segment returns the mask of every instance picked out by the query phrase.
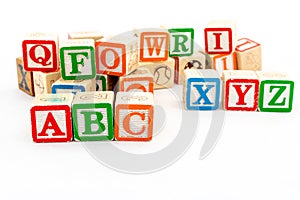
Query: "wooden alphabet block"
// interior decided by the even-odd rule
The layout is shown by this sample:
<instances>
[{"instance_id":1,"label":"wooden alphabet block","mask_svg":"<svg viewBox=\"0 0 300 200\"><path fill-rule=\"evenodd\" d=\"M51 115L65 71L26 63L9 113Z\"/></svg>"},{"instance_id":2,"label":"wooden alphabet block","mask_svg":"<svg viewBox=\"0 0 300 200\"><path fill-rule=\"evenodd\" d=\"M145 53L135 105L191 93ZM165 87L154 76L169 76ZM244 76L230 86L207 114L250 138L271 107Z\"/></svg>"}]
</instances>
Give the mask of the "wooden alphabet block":
<instances>
[{"instance_id":1,"label":"wooden alphabet block","mask_svg":"<svg viewBox=\"0 0 300 200\"><path fill-rule=\"evenodd\" d=\"M24 69L23 60L21 57L19 57L17 58L16 59L17 72L18 78L18 86L20 90L32 96L36 95L35 94L34 91L33 74L33 73Z\"/></svg>"},{"instance_id":2,"label":"wooden alphabet block","mask_svg":"<svg viewBox=\"0 0 300 200\"><path fill-rule=\"evenodd\" d=\"M180 56L178 57L185 56L190 56L193 54L194 46L194 29L192 28L174 28L168 30L170 39L169 52L169 56L171 57Z\"/></svg>"},{"instance_id":3,"label":"wooden alphabet block","mask_svg":"<svg viewBox=\"0 0 300 200\"><path fill-rule=\"evenodd\" d=\"M105 42L99 41L96 42L96 51L97 73L100 74L104 74L116 76L122 76L126 75L130 73L138 67L139 56L138 51L139 48L138 43L138 38L134 32L130 32L122 36L118 36L114 37Z\"/></svg>"},{"instance_id":4,"label":"wooden alphabet block","mask_svg":"<svg viewBox=\"0 0 300 200\"><path fill-rule=\"evenodd\" d=\"M185 83L183 87L184 94L183 92L185 109L190 110L215 110L219 108L220 98L221 87L220 76L216 70L209 69L205 70L197 69L188 69L184 71L185 75Z\"/></svg>"},{"instance_id":5,"label":"wooden alphabet block","mask_svg":"<svg viewBox=\"0 0 300 200\"><path fill-rule=\"evenodd\" d=\"M52 84L56 81L61 77L61 75L60 71L55 71L57 72L50 72L46 73L42 72L33 72L34 86L35 94L47 94L52 92Z\"/></svg>"},{"instance_id":6,"label":"wooden alphabet block","mask_svg":"<svg viewBox=\"0 0 300 200\"><path fill-rule=\"evenodd\" d=\"M70 142L72 139L72 129L71 110L71 106L73 99L73 94L40 94L35 97L30 111L31 115L32 131L32 135L33 141L38 143L47 142Z\"/></svg>"},{"instance_id":7,"label":"wooden alphabet block","mask_svg":"<svg viewBox=\"0 0 300 200\"><path fill-rule=\"evenodd\" d=\"M294 87L294 81L292 81L286 73L268 72L257 71L256 74L257 73L260 83L259 102L259 110L265 112L291 112L292 110L293 99Z\"/></svg>"},{"instance_id":8,"label":"wooden alphabet block","mask_svg":"<svg viewBox=\"0 0 300 200\"><path fill-rule=\"evenodd\" d=\"M210 21L207 26L204 30L205 42L205 51L209 54L228 54L232 53L235 49L236 41L236 30L235 23L231 21L223 21L219 20L221 21Z\"/></svg>"},{"instance_id":9,"label":"wooden alphabet block","mask_svg":"<svg viewBox=\"0 0 300 200\"><path fill-rule=\"evenodd\" d=\"M256 111L258 107L259 80L255 72L247 70L223 70L223 76L225 89L224 94L224 110L245 111Z\"/></svg>"},{"instance_id":10,"label":"wooden alphabet block","mask_svg":"<svg viewBox=\"0 0 300 200\"><path fill-rule=\"evenodd\" d=\"M83 31L81 32L72 32L68 33L68 38L71 39L93 39L95 43L98 40L102 39L104 37L100 32L94 31Z\"/></svg>"},{"instance_id":11,"label":"wooden alphabet block","mask_svg":"<svg viewBox=\"0 0 300 200\"><path fill-rule=\"evenodd\" d=\"M57 71L58 67L58 56L57 49L58 39L57 35L44 33L30 33L25 36L25 40L23 40L22 45L23 55L24 67L26 71L34 71L49 72L53 72Z\"/></svg>"},{"instance_id":12,"label":"wooden alphabet block","mask_svg":"<svg viewBox=\"0 0 300 200\"><path fill-rule=\"evenodd\" d=\"M60 41L60 54L61 70L62 78L65 80L76 80L91 79L95 78L96 74L95 53L95 47L94 40L90 39L69 39L71 40Z\"/></svg>"},{"instance_id":13,"label":"wooden alphabet block","mask_svg":"<svg viewBox=\"0 0 300 200\"><path fill-rule=\"evenodd\" d=\"M53 94L60 93L71 93L75 94L78 92L83 92L94 91L96 90L96 86L95 79L77 80L65 80L61 78L55 82L52 86L52 92Z\"/></svg>"},{"instance_id":14,"label":"wooden alphabet block","mask_svg":"<svg viewBox=\"0 0 300 200\"><path fill-rule=\"evenodd\" d=\"M236 54L237 53L233 52L230 54L217 54L211 55L213 65L213 69L217 70L220 76L222 76L223 72L223 70L237 70L237 63Z\"/></svg>"},{"instance_id":15,"label":"wooden alphabet block","mask_svg":"<svg viewBox=\"0 0 300 200\"><path fill-rule=\"evenodd\" d=\"M262 68L261 46L260 44L247 38L242 38L237 41L236 51L237 57L237 68L240 70L261 70Z\"/></svg>"},{"instance_id":16,"label":"wooden alphabet block","mask_svg":"<svg viewBox=\"0 0 300 200\"><path fill-rule=\"evenodd\" d=\"M126 92L131 91L149 92L153 93L154 87L154 80L153 76L148 68L146 68L140 67L142 68L138 68L130 74L126 76L122 77L120 77L119 82L119 91L120 91Z\"/></svg>"},{"instance_id":17,"label":"wooden alphabet block","mask_svg":"<svg viewBox=\"0 0 300 200\"><path fill-rule=\"evenodd\" d=\"M107 75L101 74L96 74L96 91L107 91L108 87L108 79Z\"/></svg>"},{"instance_id":18,"label":"wooden alphabet block","mask_svg":"<svg viewBox=\"0 0 300 200\"><path fill-rule=\"evenodd\" d=\"M153 99L153 94L149 92L118 92L116 97L115 110L115 139L121 141L149 141L152 139L153 131L153 108L154 104Z\"/></svg>"},{"instance_id":19,"label":"wooden alphabet block","mask_svg":"<svg viewBox=\"0 0 300 200\"><path fill-rule=\"evenodd\" d=\"M114 92L110 91L102 91L100 92L81 92L77 93L75 97L72 105L72 109L74 137L75 141L94 141L111 140L114 138L113 123L113 112Z\"/></svg>"},{"instance_id":20,"label":"wooden alphabet block","mask_svg":"<svg viewBox=\"0 0 300 200\"><path fill-rule=\"evenodd\" d=\"M175 65L175 61L173 58L169 58L167 61L161 62L146 62L140 63L139 67L148 68L153 75L154 79L154 89L158 89L169 88L173 87L174 83L174 77Z\"/></svg>"},{"instance_id":21,"label":"wooden alphabet block","mask_svg":"<svg viewBox=\"0 0 300 200\"><path fill-rule=\"evenodd\" d=\"M141 33L140 42L140 61L143 62L155 62L164 61L168 60L169 52L169 34L166 32L143 32Z\"/></svg>"}]
</instances>

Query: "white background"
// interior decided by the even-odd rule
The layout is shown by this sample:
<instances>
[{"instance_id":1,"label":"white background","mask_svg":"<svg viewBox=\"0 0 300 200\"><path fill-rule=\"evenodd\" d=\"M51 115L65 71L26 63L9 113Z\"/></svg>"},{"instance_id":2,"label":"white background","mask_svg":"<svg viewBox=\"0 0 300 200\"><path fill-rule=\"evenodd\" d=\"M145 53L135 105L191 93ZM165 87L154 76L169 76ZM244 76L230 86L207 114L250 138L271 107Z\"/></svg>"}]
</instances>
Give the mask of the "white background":
<instances>
[{"instance_id":1,"label":"white background","mask_svg":"<svg viewBox=\"0 0 300 200\"><path fill-rule=\"evenodd\" d=\"M90 0L80 1L76 0L70 1L11 0L1 2L0 11L1 34L0 51L1 70L0 87L1 92L0 105L1 133L0 140L0 199L132 199L223 199L263 200L268 199L300 199L300 123L298 75L300 66L299 59L299 8L297 2L292 0L278 1L264 1L260 0L244 1L231 0L205 1L164 1L160 0L144 1L98 1ZM263 69L287 72L296 80L293 113L272 113L227 112L222 137L213 152L205 160L198 160L199 154L210 120L210 114L201 112L197 138L191 147L181 159L170 167L156 173L145 175L129 175L113 171L94 160L79 143L59 144L34 144L31 139L29 109L32 98L18 90L15 58L21 55L21 41L25 32L40 31L61 31L59 32L94 30L102 31L105 36L117 34L136 28L147 28L168 25L192 27L195 29L195 38L199 44L203 45L203 29L208 21L215 19L231 19L237 21L238 37L248 37L262 44L263 50ZM164 131L160 134L166 134L170 132Z\"/></svg>"}]
</instances>

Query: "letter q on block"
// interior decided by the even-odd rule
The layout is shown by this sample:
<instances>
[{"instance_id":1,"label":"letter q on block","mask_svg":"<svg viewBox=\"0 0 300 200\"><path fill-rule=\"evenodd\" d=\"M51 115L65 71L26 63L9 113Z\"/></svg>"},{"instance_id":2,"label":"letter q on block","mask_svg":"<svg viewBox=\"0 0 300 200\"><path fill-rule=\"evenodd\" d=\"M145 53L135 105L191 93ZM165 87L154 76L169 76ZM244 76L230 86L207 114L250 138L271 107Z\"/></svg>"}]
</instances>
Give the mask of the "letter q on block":
<instances>
[{"instance_id":1,"label":"letter q on block","mask_svg":"<svg viewBox=\"0 0 300 200\"><path fill-rule=\"evenodd\" d=\"M149 92L118 92L116 97L115 116L115 139L121 141L149 141L152 139L153 131L153 103L154 105L153 98L153 94Z\"/></svg>"}]
</instances>

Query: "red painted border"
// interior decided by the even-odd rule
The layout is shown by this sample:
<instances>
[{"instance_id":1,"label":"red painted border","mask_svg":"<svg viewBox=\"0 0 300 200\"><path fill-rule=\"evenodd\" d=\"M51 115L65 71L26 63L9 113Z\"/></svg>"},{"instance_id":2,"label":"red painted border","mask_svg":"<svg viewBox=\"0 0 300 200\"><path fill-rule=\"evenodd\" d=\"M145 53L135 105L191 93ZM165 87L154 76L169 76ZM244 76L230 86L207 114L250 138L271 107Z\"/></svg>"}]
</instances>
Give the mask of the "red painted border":
<instances>
[{"instance_id":1,"label":"red painted border","mask_svg":"<svg viewBox=\"0 0 300 200\"><path fill-rule=\"evenodd\" d=\"M204 29L205 43L205 51L209 54L229 54L233 51L232 42L232 29L230 28L206 28ZM229 44L229 51L209 51L208 48L208 38L207 33L210 32L217 32L220 31L225 31L229 32L229 42L228 40Z\"/></svg>"},{"instance_id":2,"label":"red painted border","mask_svg":"<svg viewBox=\"0 0 300 200\"><path fill-rule=\"evenodd\" d=\"M148 81L149 83L148 92L154 93L154 82L153 78L149 77L123 77L120 81L120 86L119 91L124 91L125 93L124 83L127 82L131 82Z\"/></svg>"},{"instance_id":3,"label":"red painted border","mask_svg":"<svg viewBox=\"0 0 300 200\"><path fill-rule=\"evenodd\" d=\"M235 50L238 52L244 52L250 49L260 46L260 44L254 41L247 38L241 38L237 40L239 41L245 39L252 42L253 43L257 44L256 45L252 47L246 49L242 51L240 49L239 51L237 46Z\"/></svg>"}]
</instances>

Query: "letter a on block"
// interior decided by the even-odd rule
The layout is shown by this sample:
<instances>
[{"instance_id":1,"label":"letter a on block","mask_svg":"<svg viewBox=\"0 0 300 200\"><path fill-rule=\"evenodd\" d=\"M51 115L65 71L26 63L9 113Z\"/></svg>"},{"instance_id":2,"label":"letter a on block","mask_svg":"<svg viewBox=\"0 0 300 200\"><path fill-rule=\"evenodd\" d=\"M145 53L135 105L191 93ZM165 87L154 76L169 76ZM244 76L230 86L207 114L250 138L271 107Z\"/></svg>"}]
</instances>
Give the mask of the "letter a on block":
<instances>
[{"instance_id":1,"label":"letter a on block","mask_svg":"<svg viewBox=\"0 0 300 200\"><path fill-rule=\"evenodd\" d=\"M48 137L49 135L49 130L53 131L52 136L63 136L66 134L62 132L57 123L51 112L49 112L46 119L44 126L41 132L39 133L38 134L39 137Z\"/></svg>"},{"instance_id":2,"label":"letter a on block","mask_svg":"<svg viewBox=\"0 0 300 200\"><path fill-rule=\"evenodd\" d=\"M168 58L169 38L169 34L165 32L145 32L141 33L141 38L140 45L141 43L140 56L140 61L144 62L159 61L166 61Z\"/></svg>"}]
</instances>

